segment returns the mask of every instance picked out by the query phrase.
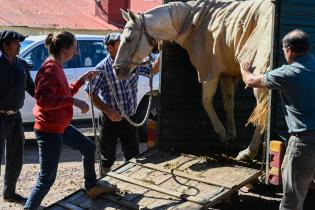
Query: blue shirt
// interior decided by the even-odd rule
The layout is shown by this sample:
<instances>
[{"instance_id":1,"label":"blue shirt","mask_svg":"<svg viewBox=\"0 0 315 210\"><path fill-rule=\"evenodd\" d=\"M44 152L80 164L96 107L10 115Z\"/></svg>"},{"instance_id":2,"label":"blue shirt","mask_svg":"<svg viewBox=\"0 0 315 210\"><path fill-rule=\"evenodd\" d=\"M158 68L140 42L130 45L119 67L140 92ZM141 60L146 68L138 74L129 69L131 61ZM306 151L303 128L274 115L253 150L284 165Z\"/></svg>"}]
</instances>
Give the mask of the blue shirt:
<instances>
[{"instance_id":1,"label":"blue shirt","mask_svg":"<svg viewBox=\"0 0 315 210\"><path fill-rule=\"evenodd\" d=\"M114 94L106 77L108 78L112 85L114 89L119 103L122 108L127 115L131 116L135 114L137 105L137 94L138 90L137 88L138 84L139 74L149 77L152 67L151 65L141 67L137 67L126 79L117 79L112 67L113 61L109 54L108 56L99 63L95 68L97 70L102 72L97 75L95 79L91 81L91 93L98 95L103 102L113 109L121 114L114 97ZM89 83L86 84L85 89L87 92L89 89Z\"/></svg>"},{"instance_id":2,"label":"blue shirt","mask_svg":"<svg viewBox=\"0 0 315 210\"><path fill-rule=\"evenodd\" d=\"M285 118L288 126L289 132L300 132L312 130L315 130L315 60L312 55L306 54L307 55L300 56L294 59L294 62L290 65L284 65L279 68L266 73L264 77L267 87L267 88L280 90L280 94L284 105Z\"/></svg>"}]
</instances>

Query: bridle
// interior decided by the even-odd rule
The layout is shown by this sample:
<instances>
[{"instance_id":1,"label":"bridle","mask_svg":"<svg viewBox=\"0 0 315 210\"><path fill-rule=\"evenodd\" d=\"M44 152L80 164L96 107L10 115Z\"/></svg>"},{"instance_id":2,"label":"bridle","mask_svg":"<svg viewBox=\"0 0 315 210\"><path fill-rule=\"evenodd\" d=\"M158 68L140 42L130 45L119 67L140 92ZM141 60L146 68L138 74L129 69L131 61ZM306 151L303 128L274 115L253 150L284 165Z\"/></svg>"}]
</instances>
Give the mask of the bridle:
<instances>
[{"instance_id":1,"label":"bridle","mask_svg":"<svg viewBox=\"0 0 315 210\"><path fill-rule=\"evenodd\" d=\"M135 50L130 57L133 58L133 56L136 51L139 47L140 41L142 37L142 34L144 34L150 46L155 47L157 43L157 40L149 34L146 25L144 15L145 14L141 12L140 14L139 12L140 25L140 29L136 29L131 27L126 27L124 28L129 28L134 30L138 30L140 31L140 35L136 45ZM125 67L131 64L138 66L141 66L149 64L151 61L151 56L150 59L146 61L142 62L135 62L131 61L114 65L112 66L115 70L117 74L118 72L121 67Z\"/></svg>"},{"instance_id":2,"label":"bridle","mask_svg":"<svg viewBox=\"0 0 315 210\"><path fill-rule=\"evenodd\" d=\"M150 94L149 95L149 103L143 120L139 123L137 123L130 119L130 118L125 112L121 106L117 97L116 96L117 94L111 82L107 76L105 76L106 79L109 84L111 90L112 90L114 98L119 109L123 117L132 125L136 127L139 127L143 125L147 120L150 111L153 94L153 74L151 73L149 77ZM148 42L153 48L157 44L157 40L150 35L147 30L143 13L140 13L140 21L141 25L140 28L140 34L138 42L136 46L135 50L130 57L132 58L135 52L139 47L139 44L142 37L142 32L146 37ZM128 66L129 64L133 64L137 66L141 66L146 65L151 63L153 59L152 58L150 53L149 59L146 61L137 63L135 62L122 63L120 64L112 65L115 70L117 75L119 72L119 68L122 67ZM135 28L129 27L130 28L134 30L139 30L139 29Z\"/></svg>"}]
</instances>

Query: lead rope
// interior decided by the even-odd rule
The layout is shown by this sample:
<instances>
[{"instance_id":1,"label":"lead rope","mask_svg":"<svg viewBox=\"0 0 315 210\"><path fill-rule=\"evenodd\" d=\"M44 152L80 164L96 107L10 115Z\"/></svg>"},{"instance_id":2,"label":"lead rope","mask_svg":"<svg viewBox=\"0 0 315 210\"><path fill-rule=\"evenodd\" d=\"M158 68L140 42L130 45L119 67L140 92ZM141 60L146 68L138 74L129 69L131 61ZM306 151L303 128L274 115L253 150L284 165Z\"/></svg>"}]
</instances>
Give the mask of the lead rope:
<instances>
[{"instance_id":1,"label":"lead rope","mask_svg":"<svg viewBox=\"0 0 315 210\"><path fill-rule=\"evenodd\" d=\"M151 103L153 94L153 77L152 72L149 77L149 83L150 89L149 102L145 117L144 118L141 123L136 123L132 121L124 111L119 103L117 98L115 89L114 89L112 84L108 78L105 73L105 77L109 84L114 96L115 101L120 111L125 119L132 125L136 127L139 127L143 125L146 121L149 115L149 111L151 107ZM91 107L92 117L92 121L94 137L96 145L96 151L99 164L99 174L100 178L102 176L103 166L101 160L100 146L100 142L99 138L97 134L95 122L95 116L93 100L91 96L91 80L89 83L89 92ZM1 173L1 168L0 171Z\"/></svg>"},{"instance_id":2,"label":"lead rope","mask_svg":"<svg viewBox=\"0 0 315 210\"><path fill-rule=\"evenodd\" d=\"M149 115L153 93L153 77L152 72L149 77L149 83L150 89L149 102L148 106L144 119L139 123L137 123L131 120L130 118L125 112L121 106L117 98L117 95L115 90L110 80L109 79L105 73L105 77L108 83L109 83L110 89L111 89L113 93L114 99L122 115L129 123L135 127L139 127L143 125L146 122Z\"/></svg>"},{"instance_id":3,"label":"lead rope","mask_svg":"<svg viewBox=\"0 0 315 210\"><path fill-rule=\"evenodd\" d=\"M91 107L92 117L92 121L94 137L96 146L96 151L99 164L99 176L102 177L103 167L101 160L100 146L100 142L99 138L97 134L95 122L95 115L93 101L91 94L91 81L89 81L89 92Z\"/></svg>"}]
</instances>

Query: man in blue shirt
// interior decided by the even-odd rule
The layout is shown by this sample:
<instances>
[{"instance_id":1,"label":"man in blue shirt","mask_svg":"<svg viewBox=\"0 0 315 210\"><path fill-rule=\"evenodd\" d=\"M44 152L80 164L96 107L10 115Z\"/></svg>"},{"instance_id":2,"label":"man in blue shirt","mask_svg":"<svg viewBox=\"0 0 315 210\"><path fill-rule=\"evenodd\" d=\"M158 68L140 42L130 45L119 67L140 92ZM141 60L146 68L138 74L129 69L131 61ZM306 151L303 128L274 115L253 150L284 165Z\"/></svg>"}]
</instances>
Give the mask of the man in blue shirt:
<instances>
[{"instance_id":1,"label":"man in blue shirt","mask_svg":"<svg viewBox=\"0 0 315 210\"><path fill-rule=\"evenodd\" d=\"M30 75L26 61L17 57L20 49L20 42L24 40L25 36L14 31L8 30L0 32L0 49L1 53L0 58L0 161L3 154L3 145L6 144L6 166L4 178L3 200L11 202L23 202L27 200L15 192L18 178L22 168L22 163L24 144L24 131L21 116L19 109L24 105L25 90L32 96L34 97L34 83Z\"/></svg>"},{"instance_id":2,"label":"man in blue shirt","mask_svg":"<svg viewBox=\"0 0 315 210\"><path fill-rule=\"evenodd\" d=\"M245 61L241 62L241 68L242 78L246 86L259 88L266 87L269 89L276 89L280 91L281 97L285 109L285 116L290 135L291 134L282 166L283 196L280 206L280 210L303 210L303 203L310 185L315 175L315 60L313 56L308 54L309 48L309 39L308 34L300 30L294 30L284 36L282 41L284 56L289 65L284 65L277 69L268 72L262 75L256 75L251 72L252 68L249 62Z\"/></svg>"},{"instance_id":3,"label":"man in blue shirt","mask_svg":"<svg viewBox=\"0 0 315 210\"><path fill-rule=\"evenodd\" d=\"M135 121L135 114L137 106L137 89L139 74L146 76L150 76L151 70L153 74L157 73L159 69L159 62L155 63L153 69L151 65L136 68L126 79L121 80L117 79L114 71L112 65L118 50L120 42L120 33L112 33L105 36L104 43L107 47L109 54L107 57L96 66L96 70L100 72L92 82L91 80L91 84L87 84L86 88L87 92L91 86L90 92L94 105L103 112L100 136L100 144L101 160L104 171L103 174L110 170L110 167L114 164L116 153L117 140L120 139L125 159L128 160L139 154L138 136L138 132L137 128L133 126L125 119L123 117L114 98L115 93L120 106L128 117ZM114 91L111 90L113 86Z\"/></svg>"}]
</instances>

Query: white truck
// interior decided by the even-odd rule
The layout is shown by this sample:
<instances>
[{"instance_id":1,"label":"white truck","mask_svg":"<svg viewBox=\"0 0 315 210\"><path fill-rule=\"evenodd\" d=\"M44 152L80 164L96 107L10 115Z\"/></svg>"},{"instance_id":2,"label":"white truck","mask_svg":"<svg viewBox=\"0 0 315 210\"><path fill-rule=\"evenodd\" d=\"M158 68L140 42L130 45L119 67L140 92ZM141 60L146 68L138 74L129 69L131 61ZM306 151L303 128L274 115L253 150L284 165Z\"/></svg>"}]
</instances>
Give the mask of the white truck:
<instances>
[{"instance_id":1,"label":"white truck","mask_svg":"<svg viewBox=\"0 0 315 210\"><path fill-rule=\"evenodd\" d=\"M78 55L71 60L64 64L64 70L69 83L71 83L78 79L84 72L91 70L102 60L106 57L108 53L103 43L104 36L96 35L75 35L78 42ZM42 35L38 36L28 36L21 44L20 57L24 59L29 63L31 76L35 80L36 75L41 65L48 56L48 52L44 44L46 36ZM149 84L149 78L139 75L137 100L138 104L137 113L139 119L143 119L146 112L150 89ZM34 121L34 117L32 112L35 102L34 98L32 97L26 92L26 96L24 104L21 111L23 122L30 126L25 126L31 128ZM91 120L92 116L91 108L87 114L82 114L78 108L74 107L73 119L77 122ZM153 89L156 96L159 91L159 73L153 77ZM89 102L89 97L82 87L76 95L77 98ZM139 130L141 141L146 141L146 126L142 126ZM97 118L100 112L101 111L95 108L95 114ZM157 103L153 102L152 106L152 110L155 110Z\"/></svg>"}]
</instances>

